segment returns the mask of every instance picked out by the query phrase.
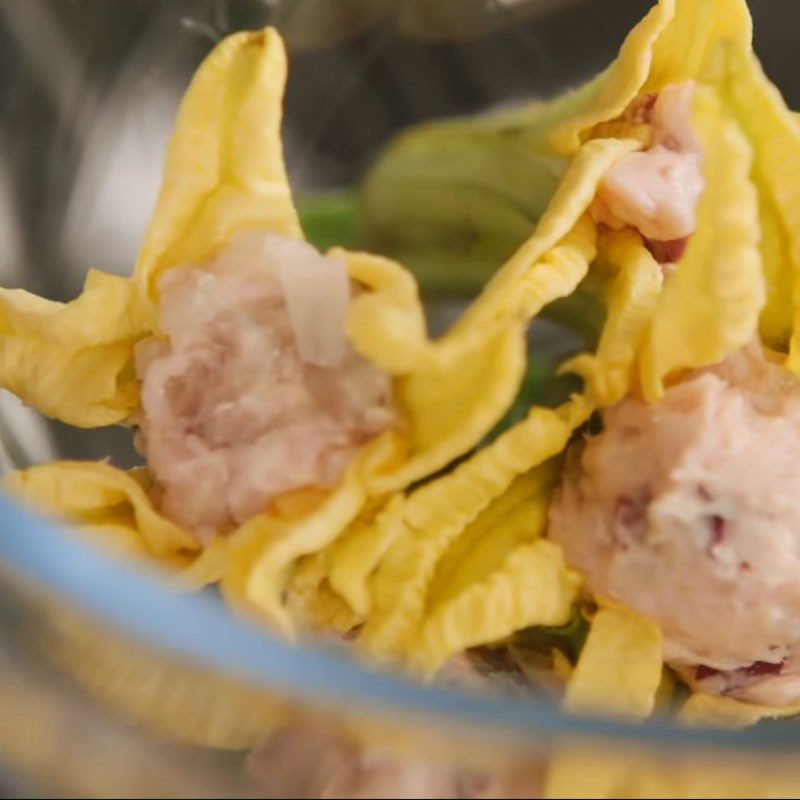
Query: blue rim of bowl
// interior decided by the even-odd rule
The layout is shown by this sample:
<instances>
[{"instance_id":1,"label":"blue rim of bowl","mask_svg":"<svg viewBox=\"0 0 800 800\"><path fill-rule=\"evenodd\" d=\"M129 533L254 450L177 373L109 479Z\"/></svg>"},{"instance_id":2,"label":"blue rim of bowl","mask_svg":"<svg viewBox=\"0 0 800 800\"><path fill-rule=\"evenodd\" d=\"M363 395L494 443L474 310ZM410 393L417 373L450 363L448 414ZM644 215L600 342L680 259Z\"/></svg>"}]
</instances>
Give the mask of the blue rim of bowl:
<instances>
[{"instance_id":1,"label":"blue rim of bowl","mask_svg":"<svg viewBox=\"0 0 800 800\"><path fill-rule=\"evenodd\" d=\"M601 739L739 748L792 749L800 740L800 726L786 719L740 731L683 728L662 719L640 724L601 718L567 716L544 702L481 695L411 683L398 676L371 670L368 666L343 655L313 646L296 646L243 619L232 616L217 598L204 594L181 594L170 589L154 570L145 570L117 559L75 536L71 530L24 508L0 492L0 560L42 588L68 600L97 619L111 623L118 630L196 664L239 676L253 685L290 695L300 700L359 704L363 708L426 715L460 725L490 726L518 736L541 740L543 736L570 734Z\"/></svg>"}]
</instances>

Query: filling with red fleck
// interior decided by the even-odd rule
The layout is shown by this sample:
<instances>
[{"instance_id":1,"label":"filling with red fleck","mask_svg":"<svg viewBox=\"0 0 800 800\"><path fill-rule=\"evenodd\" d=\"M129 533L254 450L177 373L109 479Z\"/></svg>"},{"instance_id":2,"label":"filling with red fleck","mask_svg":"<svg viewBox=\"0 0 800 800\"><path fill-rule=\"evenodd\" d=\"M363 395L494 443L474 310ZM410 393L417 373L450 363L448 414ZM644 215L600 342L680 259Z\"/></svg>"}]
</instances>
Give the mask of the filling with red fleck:
<instances>
[{"instance_id":1,"label":"filling with red fleck","mask_svg":"<svg viewBox=\"0 0 800 800\"><path fill-rule=\"evenodd\" d=\"M668 85L657 94L648 94L639 99L625 116L631 123L650 125L652 141L647 149L624 156L617 161L603 178L591 209L594 220L613 229L634 227L641 233L648 248L658 262L667 265L675 264L682 258L696 225L695 210L704 186L701 148L691 128L691 107L694 85L688 82Z\"/></svg>"},{"instance_id":2,"label":"filling with red fleck","mask_svg":"<svg viewBox=\"0 0 800 800\"><path fill-rule=\"evenodd\" d=\"M665 660L706 690L778 704L800 700L800 676L794 674L794 655L800 641L800 380L754 344L715 367L696 371L666 390L663 400L652 404L630 396L604 413L604 430L571 447L562 481L550 509L549 536L562 545L568 564L583 571L591 593L614 599L656 620L663 631Z\"/></svg>"}]
</instances>

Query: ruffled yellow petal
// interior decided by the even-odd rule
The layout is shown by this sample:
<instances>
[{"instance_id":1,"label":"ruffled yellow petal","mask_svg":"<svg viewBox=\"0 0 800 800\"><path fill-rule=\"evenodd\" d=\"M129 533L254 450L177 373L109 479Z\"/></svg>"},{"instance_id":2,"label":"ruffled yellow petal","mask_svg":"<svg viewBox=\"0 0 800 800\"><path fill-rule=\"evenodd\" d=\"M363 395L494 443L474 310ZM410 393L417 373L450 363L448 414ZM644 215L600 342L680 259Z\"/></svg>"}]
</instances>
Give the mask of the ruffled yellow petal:
<instances>
[{"instance_id":1,"label":"ruffled yellow petal","mask_svg":"<svg viewBox=\"0 0 800 800\"><path fill-rule=\"evenodd\" d=\"M644 91L656 91L667 84L695 80L707 83L720 83L727 79L729 48L746 46L749 52L752 36L752 26L746 0L708 0L698 3L693 0L675 0L672 19L655 41L652 51L652 64Z\"/></svg>"},{"instance_id":2,"label":"ruffled yellow petal","mask_svg":"<svg viewBox=\"0 0 800 800\"><path fill-rule=\"evenodd\" d=\"M169 148L161 192L137 262L135 278L152 311L157 296L156 281L163 268L205 261L227 242L238 229L257 228L300 238L301 232L285 171L281 135L282 103L287 71L285 48L276 30L268 29L233 34L222 41L201 64L181 104Z\"/></svg>"},{"instance_id":3,"label":"ruffled yellow petal","mask_svg":"<svg viewBox=\"0 0 800 800\"><path fill-rule=\"evenodd\" d=\"M575 153L587 139L601 132L598 127L619 117L640 94L660 90L666 85L690 80L717 85L728 79L728 48L745 46L750 52L751 24L745 0L660 0L628 35L615 61L607 70L577 94L573 106L573 116L555 127L550 136L551 145L557 152L568 154Z\"/></svg>"},{"instance_id":4,"label":"ruffled yellow petal","mask_svg":"<svg viewBox=\"0 0 800 800\"><path fill-rule=\"evenodd\" d=\"M427 591L426 612L414 641L411 661L420 672L431 674L450 656L472 645L496 641L521 628L536 624L556 625L565 623L569 617L579 582L576 576L567 573L560 550L548 542L536 542L545 527L550 490L557 479L560 463L555 459L519 477L470 524L439 559Z\"/></svg>"},{"instance_id":5,"label":"ruffled yellow petal","mask_svg":"<svg viewBox=\"0 0 800 800\"><path fill-rule=\"evenodd\" d=\"M728 697L723 697L700 693L694 693L687 700L678 713L678 720L685 724L699 727L742 728L752 725L762 720L795 716L800 714L800 704L778 708L756 704L747 703Z\"/></svg>"},{"instance_id":6,"label":"ruffled yellow petal","mask_svg":"<svg viewBox=\"0 0 800 800\"><path fill-rule=\"evenodd\" d=\"M224 577L229 564L231 547L236 541L235 533L225 537L219 537L204 546L203 550L176 575L175 583L179 588L188 591L193 591L218 582Z\"/></svg>"},{"instance_id":7,"label":"ruffled yellow petal","mask_svg":"<svg viewBox=\"0 0 800 800\"><path fill-rule=\"evenodd\" d=\"M412 666L425 674L431 675L451 656L467 648L500 640L523 628L535 625L564 625L569 619L580 588L580 577L566 568L561 549L550 541L541 540L520 545L510 553L503 564L482 580L475 582L454 598L437 606L427 615L411 655ZM530 533L537 527L528 525Z\"/></svg>"},{"instance_id":8,"label":"ruffled yellow petal","mask_svg":"<svg viewBox=\"0 0 800 800\"><path fill-rule=\"evenodd\" d=\"M220 580L227 569L229 546L237 540L235 536L217 539L201 550L201 544L192 535L159 514L155 509L149 495L150 483L145 470L121 471L103 462L55 462L8 474L2 484L8 492L38 511L50 514L77 526L76 532L86 534L91 541L131 559L151 560L155 558L173 570L173 585L184 590L195 590Z\"/></svg>"},{"instance_id":9,"label":"ruffled yellow petal","mask_svg":"<svg viewBox=\"0 0 800 800\"><path fill-rule=\"evenodd\" d=\"M501 418L514 401L526 370L526 345L524 325L517 323L488 326L478 335L450 339L431 349L429 360L417 370L395 382L395 397L405 416L408 457L392 469L373 474L369 479L370 491L377 495L397 490L438 471L479 443Z\"/></svg>"},{"instance_id":10,"label":"ruffled yellow petal","mask_svg":"<svg viewBox=\"0 0 800 800\"><path fill-rule=\"evenodd\" d=\"M348 318L348 335L360 353L395 376L395 398L403 414L408 442L408 457L393 467L368 477L370 492L377 495L402 488L437 471L474 446L489 432L512 404L524 375L526 364L525 328L522 322L502 320L495 324L467 330L434 343L427 339L425 323L414 278L392 261L366 254L334 251L346 258L351 277L371 290L356 297ZM574 257L583 260L580 269L585 270L590 256L587 247Z\"/></svg>"},{"instance_id":11,"label":"ruffled yellow petal","mask_svg":"<svg viewBox=\"0 0 800 800\"><path fill-rule=\"evenodd\" d=\"M358 618L362 620L369 611L371 602L368 581L383 557L402 531L403 515L403 498L396 494L375 517L353 527L334 545L329 557L329 581L331 586L348 604Z\"/></svg>"},{"instance_id":12,"label":"ruffled yellow petal","mask_svg":"<svg viewBox=\"0 0 800 800\"><path fill-rule=\"evenodd\" d=\"M329 575L328 552L322 551L301 559L293 570L286 591L286 601L287 609L294 619L299 620L305 629L314 631L321 630L329 632L334 631L345 634L359 624L361 618L355 614L351 607L331 586L328 579Z\"/></svg>"},{"instance_id":13,"label":"ruffled yellow petal","mask_svg":"<svg viewBox=\"0 0 800 800\"><path fill-rule=\"evenodd\" d=\"M638 385L634 369L642 338L655 308L662 288L661 269L644 245L639 235L631 229L617 232L608 232L601 238L599 249L601 259L608 264L613 274L606 292L607 317L595 355L582 354L563 364L560 370L578 373L584 380L587 397L595 406L604 407L616 403Z\"/></svg>"},{"instance_id":14,"label":"ruffled yellow petal","mask_svg":"<svg viewBox=\"0 0 800 800\"><path fill-rule=\"evenodd\" d=\"M572 159L547 209L542 216L534 233L493 277L484 290L453 328L453 334L458 335L465 329L476 328L503 317L531 319L547 304L572 292L586 273L595 253L596 228L586 213L595 196L599 182L611 166L618 158L639 148L639 141L607 139L588 142Z\"/></svg>"},{"instance_id":15,"label":"ruffled yellow petal","mask_svg":"<svg viewBox=\"0 0 800 800\"><path fill-rule=\"evenodd\" d=\"M148 553L161 559L194 553L200 549L200 543L196 539L156 511L148 494L147 478L141 471L125 472L102 462L55 462L8 474L3 481L4 488L16 497L40 510L101 532L110 528L115 537L120 537L123 529L137 532Z\"/></svg>"},{"instance_id":16,"label":"ruffled yellow petal","mask_svg":"<svg viewBox=\"0 0 800 800\"><path fill-rule=\"evenodd\" d=\"M402 359L395 355L402 347L386 348L395 364L414 363L413 371L399 377L395 384L395 395L407 421L409 456L404 462L369 478L369 488L374 495L398 490L441 469L474 446L489 432L512 404L526 369L526 323L542 306L571 292L585 275L595 254L595 226L584 212L590 198L573 202L582 192L571 187L593 180L603 173L596 166L610 151L627 152L632 145L620 143L598 149L598 158L588 155L574 170L574 183L568 183L564 196L565 215L538 228L533 246L525 245L500 272L510 276L504 285L488 289L441 341L417 348L406 343L409 352ZM378 296L363 298L362 310L371 302L369 320L378 333L370 345L370 327L351 323L350 332L359 334L355 345L380 363L382 359L377 350L381 342L403 342L402 325L392 326L392 319L404 319L406 315L381 314ZM367 318L356 304L353 309L356 321ZM409 324L405 342L414 342L414 327Z\"/></svg>"},{"instance_id":17,"label":"ruffled yellow petal","mask_svg":"<svg viewBox=\"0 0 800 800\"><path fill-rule=\"evenodd\" d=\"M571 118L554 128L550 135L551 146L558 152L566 154L576 153L584 142L588 133L596 126L620 116L639 93L650 75L653 46L666 29L674 16L676 0L661 0L627 36L614 63L587 87L579 91L575 104L581 104L582 110L575 109Z\"/></svg>"},{"instance_id":18,"label":"ruffled yellow petal","mask_svg":"<svg viewBox=\"0 0 800 800\"><path fill-rule=\"evenodd\" d=\"M383 657L398 657L413 647L414 634L425 614L428 591L439 560L457 538L488 509L493 500L501 496L518 476L527 472L563 450L572 431L589 412L584 403L579 399L559 410L533 408L525 421L515 426L447 475L419 489L404 500L403 530L382 561L371 582L372 611L361 632L360 643L371 654Z\"/></svg>"},{"instance_id":19,"label":"ruffled yellow petal","mask_svg":"<svg viewBox=\"0 0 800 800\"><path fill-rule=\"evenodd\" d=\"M472 584L484 578L500 566L516 546L539 538L544 528L548 499L552 489L558 479L562 463L561 458L554 458L514 479L505 491L490 504L463 532L444 553L438 563L429 588L429 604L431 608L450 601Z\"/></svg>"},{"instance_id":20,"label":"ruffled yellow petal","mask_svg":"<svg viewBox=\"0 0 800 800\"><path fill-rule=\"evenodd\" d=\"M799 372L800 358L797 354L800 323L800 139L800 128L775 87L770 83L748 46L742 46L731 54L731 78L725 85L725 99L753 148L752 179L758 190L762 236L761 249L763 268L768 287L767 298L761 321L763 335L771 346L785 348L787 341L791 336L789 367Z\"/></svg>"},{"instance_id":21,"label":"ruffled yellow petal","mask_svg":"<svg viewBox=\"0 0 800 800\"><path fill-rule=\"evenodd\" d=\"M287 633L292 631L292 620L284 602L284 592L292 568L301 557L321 551L334 542L359 514L367 499L365 475L371 474L387 463L393 463L397 457L398 441L394 435L386 434L363 448L350 465L340 485L302 515L294 513L284 516L280 511L259 515L243 525L237 533L239 543L231 549L229 571L223 579L223 587L231 597L238 598L254 608Z\"/></svg>"},{"instance_id":22,"label":"ruffled yellow petal","mask_svg":"<svg viewBox=\"0 0 800 800\"><path fill-rule=\"evenodd\" d=\"M564 708L571 712L597 713L641 719L652 714L662 676L662 644L660 628L653 622L624 608L613 606L601 608L592 621L590 632L567 686L564 701Z\"/></svg>"},{"instance_id":23,"label":"ruffled yellow petal","mask_svg":"<svg viewBox=\"0 0 800 800\"><path fill-rule=\"evenodd\" d=\"M132 344L147 331L138 305L134 288L127 279L93 270L88 273L83 292L76 300L65 304L46 300L21 290L0 289L0 384L47 415L77 426L89 428L124 422L138 406L138 389L132 369Z\"/></svg>"},{"instance_id":24,"label":"ruffled yellow petal","mask_svg":"<svg viewBox=\"0 0 800 800\"><path fill-rule=\"evenodd\" d=\"M287 605L291 614L307 628L327 628L345 633L362 623L369 611L371 599L368 584L368 580L397 534L402 530L402 496L396 494L376 513L366 512L326 549L300 559L293 570L287 590Z\"/></svg>"},{"instance_id":25,"label":"ruffled yellow petal","mask_svg":"<svg viewBox=\"0 0 800 800\"><path fill-rule=\"evenodd\" d=\"M665 285L647 331L642 354L641 377L645 398L655 400L662 394L664 380L676 370L716 363L751 340L757 334L759 315L766 299L760 259L757 196L749 177L753 152L737 127L724 113L716 97L709 92L697 90L695 128L703 144L706 185L698 207L698 223L679 268Z\"/></svg>"}]
</instances>

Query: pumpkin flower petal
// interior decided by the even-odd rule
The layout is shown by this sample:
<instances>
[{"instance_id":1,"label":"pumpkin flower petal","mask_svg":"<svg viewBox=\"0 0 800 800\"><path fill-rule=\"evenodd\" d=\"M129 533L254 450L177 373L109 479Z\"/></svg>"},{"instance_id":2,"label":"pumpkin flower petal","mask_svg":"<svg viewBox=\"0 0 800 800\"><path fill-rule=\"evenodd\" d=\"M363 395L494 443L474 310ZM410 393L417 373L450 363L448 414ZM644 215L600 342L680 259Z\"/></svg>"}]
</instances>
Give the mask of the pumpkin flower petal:
<instances>
[{"instance_id":1,"label":"pumpkin flower petal","mask_svg":"<svg viewBox=\"0 0 800 800\"><path fill-rule=\"evenodd\" d=\"M537 540L543 532L548 498L558 479L562 465L562 458L556 457L514 479L507 489L478 516L451 545L438 562L428 590L428 606L432 609L455 598L472 584L483 579L502 564L507 557L518 545Z\"/></svg>"},{"instance_id":2,"label":"pumpkin flower petal","mask_svg":"<svg viewBox=\"0 0 800 800\"><path fill-rule=\"evenodd\" d=\"M449 657L470 647L498 641L521 629L536 625L554 626L566 624L570 617L579 592L580 577L566 568L560 548L549 541L540 540L521 544L508 555L503 564L450 600L436 607L429 613L421 627L420 636L411 653L411 666L424 674L432 675ZM528 520L528 533L535 531ZM546 509L543 505L541 517L546 517Z\"/></svg>"},{"instance_id":3,"label":"pumpkin flower petal","mask_svg":"<svg viewBox=\"0 0 800 800\"><path fill-rule=\"evenodd\" d=\"M240 573L238 591L243 599L287 633L291 632L293 626L291 615L284 604L284 590L290 578L292 568L300 558L323 550L337 539L357 517L367 500L365 476L397 457L397 438L389 434L375 440L363 448L350 465L339 485L305 514L284 516L279 513L270 513L259 515L243 525L238 534L247 542L246 551L249 555L249 561L242 557L234 550L233 558L238 560Z\"/></svg>"},{"instance_id":4,"label":"pumpkin flower petal","mask_svg":"<svg viewBox=\"0 0 800 800\"><path fill-rule=\"evenodd\" d=\"M526 364L526 338L522 322L503 321L478 329L466 329L459 335L447 336L440 342L429 342L415 281L406 271L390 260L367 254L334 250L333 254L346 257L350 278L371 289L355 298L348 319L348 334L355 348L372 362L396 376L395 397L406 421L409 450L407 459L388 470L369 478L370 490L377 495L396 490L437 471L479 442L512 404L524 375ZM574 257L581 262L576 269L585 271L590 255L590 242Z\"/></svg>"},{"instance_id":5,"label":"pumpkin flower petal","mask_svg":"<svg viewBox=\"0 0 800 800\"><path fill-rule=\"evenodd\" d=\"M650 73L653 58L652 49L659 36L663 34L673 17L677 0L660 0L628 35L620 50L617 58L608 69L578 93L576 99L585 107L572 110L571 118L556 126L550 133L550 143L557 152L567 154L576 153L595 126L619 117L637 96L646 82Z\"/></svg>"},{"instance_id":6,"label":"pumpkin flower petal","mask_svg":"<svg viewBox=\"0 0 800 800\"><path fill-rule=\"evenodd\" d=\"M11 473L3 479L4 488L15 497L39 510L64 518L69 522L103 531L106 527L119 534L120 525L137 532L148 553L160 559L191 554L201 548L198 541L156 511L148 494L148 480L141 471L125 472L102 462L68 462L50 463Z\"/></svg>"},{"instance_id":7,"label":"pumpkin flower petal","mask_svg":"<svg viewBox=\"0 0 800 800\"><path fill-rule=\"evenodd\" d=\"M593 618L589 635L566 687L564 706L569 712L602 713L639 719L648 717L653 711L662 676L662 655L661 632L655 623L622 607L610 606L601 608Z\"/></svg>"},{"instance_id":8,"label":"pumpkin flower petal","mask_svg":"<svg viewBox=\"0 0 800 800\"><path fill-rule=\"evenodd\" d=\"M561 625L570 617L580 584L578 576L566 570L560 548L539 538L545 527L550 492L557 478L560 461L552 460L515 479L504 494L487 507L450 547L438 562L427 593L426 612L410 654L410 662L416 670L430 676L451 656L470 646L497 641L519 629L534 625Z\"/></svg>"},{"instance_id":9,"label":"pumpkin flower petal","mask_svg":"<svg viewBox=\"0 0 800 800\"><path fill-rule=\"evenodd\" d=\"M582 354L561 365L560 372L576 372L585 380L587 398L598 407L609 406L617 402L638 385L634 369L642 338L656 306L662 287L661 269L634 230L607 231L601 238L599 248L600 259L609 265L613 275L609 281L605 296L607 315L596 353L592 355Z\"/></svg>"},{"instance_id":10,"label":"pumpkin flower petal","mask_svg":"<svg viewBox=\"0 0 800 800\"><path fill-rule=\"evenodd\" d=\"M339 593L333 590L329 578L328 551L321 551L301 559L295 566L286 589L287 601L287 609L293 618L301 620L305 628L315 631L335 631L342 634L347 633L359 624L362 618L357 615Z\"/></svg>"},{"instance_id":11,"label":"pumpkin flower petal","mask_svg":"<svg viewBox=\"0 0 800 800\"><path fill-rule=\"evenodd\" d=\"M234 34L223 40L200 66L180 106L168 153L161 192L136 265L135 279L146 302L156 303L158 277L165 268L182 264L199 264L215 254L237 230L253 228L298 238L302 236L286 174L281 136L282 102L287 70L285 47L275 29L268 29Z\"/></svg>"},{"instance_id":12,"label":"pumpkin flower petal","mask_svg":"<svg viewBox=\"0 0 800 800\"><path fill-rule=\"evenodd\" d=\"M743 0L712 0L699 4L690 0L676 0L663 5L674 7L669 23L655 41L652 50L652 65L644 91L655 91L667 84L693 80L709 84L724 81L730 46L745 46L750 50L752 39L752 26L747 3Z\"/></svg>"},{"instance_id":13,"label":"pumpkin flower petal","mask_svg":"<svg viewBox=\"0 0 800 800\"><path fill-rule=\"evenodd\" d=\"M426 358L428 342L426 324L416 282L413 276L392 260L367 253L349 252L334 247L328 255L345 259L351 280L370 289L353 298L347 321L347 336L360 354L381 368L395 375L403 375L414 371L420 360Z\"/></svg>"},{"instance_id":14,"label":"pumpkin flower petal","mask_svg":"<svg viewBox=\"0 0 800 800\"><path fill-rule=\"evenodd\" d=\"M512 483L516 477L527 472L563 450L572 431L585 418L586 410L580 399L558 410L533 408L527 418L445 476L420 488L406 498L403 513L403 533L398 535L371 580L372 608L359 640L365 651L381 657L399 657L413 647L414 635L425 613L428 592L439 561L448 549Z\"/></svg>"},{"instance_id":15,"label":"pumpkin flower petal","mask_svg":"<svg viewBox=\"0 0 800 800\"><path fill-rule=\"evenodd\" d=\"M364 523L354 526L340 539L335 543L330 554L329 580L332 588L345 600L356 615L363 620L370 608L370 598L368 580L385 554L402 530L403 499L401 495L395 495L375 517Z\"/></svg>"},{"instance_id":16,"label":"pumpkin flower petal","mask_svg":"<svg viewBox=\"0 0 800 800\"><path fill-rule=\"evenodd\" d=\"M660 91L666 85L692 81L718 85L726 81L727 57L731 46L746 46L749 53L752 34L749 14L745 0L711 0L701 3L690 0L660 0L630 32L611 66L577 95L584 108L572 108L572 117L555 126L550 135L550 143L556 151L565 154L575 153L587 141L603 132L603 125L617 119L643 93Z\"/></svg>"},{"instance_id":17,"label":"pumpkin flower petal","mask_svg":"<svg viewBox=\"0 0 800 800\"><path fill-rule=\"evenodd\" d=\"M124 422L138 405L138 390L133 371L131 350L133 342L146 331L132 285L127 279L93 270L87 276L83 293L71 303L52 302L21 290L0 289L0 384L47 415L77 426L89 428Z\"/></svg>"},{"instance_id":18,"label":"pumpkin flower petal","mask_svg":"<svg viewBox=\"0 0 800 800\"><path fill-rule=\"evenodd\" d=\"M778 707L760 705L743 702L732 698L694 692L685 702L678 713L678 720L684 724L699 727L738 728L747 727L763 720L795 716L800 714L800 704Z\"/></svg>"},{"instance_id":19,"label":"pumpkin flower petal","mask_svg":"<svg viewBox=\"0 0 800 800\"><path fill-rule=\"evenodd\" d=\"M762 266L767 284L767 300L761 319L762 334L770 346L784 348L791 338L790 356L787 366L796 372L800 371L800 358L797 354L800 338L800 127L775 86L771 84L750 49L749 42L731 52L731 79L724 85L725 101L754 150L751 177L758 192L760 216Z\"/></svg>"},{"instance_id":20,"label":"pumpkin flower petal","mask_svg":"<svg viewBox=\"0 0 800 800\"><path fill-rule=\"evenodd\" d=\"M657 304L647 331L642 354L641 377L645 397L652 401L661 396L665 379L677 370L714 364L747 343L757 333L759 316L765 300L765 289L758 246L759 236L757 196L749 177L752 160L751 148L734 122L724 114L717 98L711 92L697 91L695 121L705 152L706 189L700 199L697 228L675 273L666 284Z\"/></svg>"}]
</instances>

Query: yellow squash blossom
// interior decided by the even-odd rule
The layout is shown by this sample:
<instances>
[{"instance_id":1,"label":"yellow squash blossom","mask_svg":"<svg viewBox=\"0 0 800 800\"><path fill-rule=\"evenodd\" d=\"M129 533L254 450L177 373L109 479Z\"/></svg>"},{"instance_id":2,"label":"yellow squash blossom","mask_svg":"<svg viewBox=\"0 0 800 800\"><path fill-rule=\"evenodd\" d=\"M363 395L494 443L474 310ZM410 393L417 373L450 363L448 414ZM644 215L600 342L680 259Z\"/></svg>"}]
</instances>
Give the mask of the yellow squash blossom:
<instances>
[{"instance_id":1,"label":"yellow squash blossom","mask_svg":"<svg viewBox=\"0 0 800 800\"><path fill-rule=\"evenodd\" d=\"M351 279L364 289L352 302L345 329L357 352L391 376L403 426L372 439L354 456L338 486L332 491L278 501L274 507L206 546L158 512L148 472L125 473L106 464L73 462L42 465L9 477L6 485L24 499L130 548L184 565L183 583L193 586L220 579L229 594L257 607L275 622L290 627L284 603L284 586L297 559L330 545L372 499L381 497L439 470L472 447L494 426L513 400L525 369L525 322L506 318L430 342L414 279L397 264L381 257L335 250L331 253L344 260ZM281 39L273 29L231 35L218 45L198 70L182 102L168 152L162 190L131 279L91 272L82 296L68 304L53 303L20 291L0 291L0 382L46 414L83 427L132 422L140 406L133 361L134 344L148 335L158 335L159 275L175 266L208 262L240 229L260 230L297 238L302 236L286 175L280 133L287 59Z\"/></svg>"}]
</instances>

